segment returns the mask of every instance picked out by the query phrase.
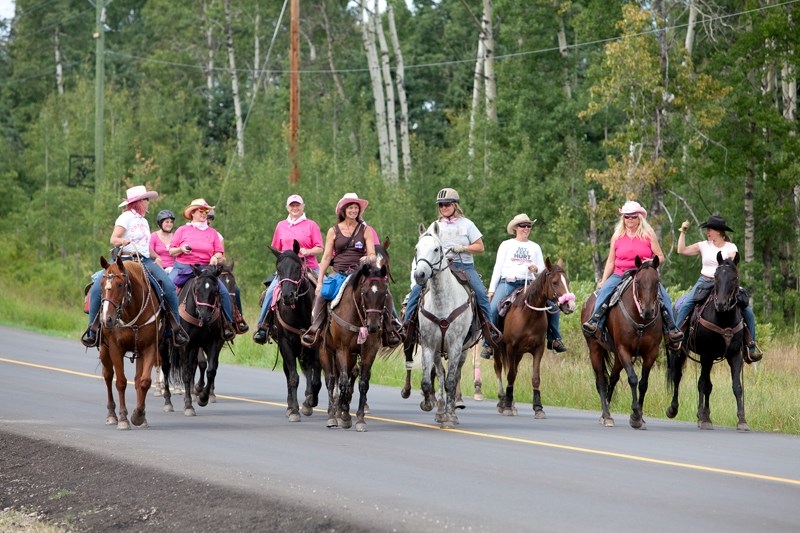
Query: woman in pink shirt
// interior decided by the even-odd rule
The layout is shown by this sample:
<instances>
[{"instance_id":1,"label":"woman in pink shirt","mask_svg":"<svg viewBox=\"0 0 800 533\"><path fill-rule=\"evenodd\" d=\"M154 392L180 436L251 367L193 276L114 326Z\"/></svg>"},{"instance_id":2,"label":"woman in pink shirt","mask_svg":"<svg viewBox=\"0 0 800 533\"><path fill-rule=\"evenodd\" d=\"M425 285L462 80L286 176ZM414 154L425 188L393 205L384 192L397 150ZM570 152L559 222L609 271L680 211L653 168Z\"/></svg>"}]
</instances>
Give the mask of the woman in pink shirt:
<instances>
[{"instance_id":1,"label":"woman in pink shirt","mask_svg":"<svg viewBox=\"0 0 800 533\"><path fill-rule=\"evenodd\" d=\"M593 314L589 320L583 324L583 332L593 336L599 327L599 323L608 308L608 301L622 279L624 273L629 270L635 268L635 257L639 256L643 262L657 256L662 264L665 258L655 232L646 220L647 212L637 201L627 201L619 210L620 218L611 239L609 254L605 266L602 279L598 284L598 290ZM672 304L669 296L662 284L659 284L662 318L666 335L671 346L677 350L684 335L676 326L672 311Z\"/></svg>"},{"instance_id":2,"label":"woman in pink shirt","mask_svg":"<svg viewBox=\"0 0 800 533\"><path fill-rule=\"evenodd\" d=\"M169 251L172 242L175 216L170 210L162 210L157 215L156 220L159 230L150 234L150 254L154 259L167 273L171 272L174 263L174 259Z\"/></svg>"}]
</instances>

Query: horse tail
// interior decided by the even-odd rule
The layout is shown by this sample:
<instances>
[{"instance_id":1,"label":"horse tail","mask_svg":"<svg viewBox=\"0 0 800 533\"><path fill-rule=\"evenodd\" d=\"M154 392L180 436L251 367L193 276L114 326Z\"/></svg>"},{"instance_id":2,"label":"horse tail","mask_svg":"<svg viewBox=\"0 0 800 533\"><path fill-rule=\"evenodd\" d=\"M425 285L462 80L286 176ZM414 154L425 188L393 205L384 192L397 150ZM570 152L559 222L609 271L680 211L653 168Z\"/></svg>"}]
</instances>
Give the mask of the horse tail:
<instances>
[{"instance_id":1,"label":"horse tail","mask_svg":"<svg viewBox=\"0 0 800 533\"><path fill-rule=\"evenodd\" d=\"M665 376L666 387L668 393L673 393L678 374L681 370L686 358L681 356L683 348L676 350L666 348L666 356L667 362Z\"/></svg>"},{"instance_id":2,"label":"horse tail","mask_svg":"<svg viewBox=\"0 0 800 533\"><path fill-rule=\"evenodd\" d=\"M184 379L184 360L189 359L183 356L184 350L173 347L171 342L167 342L168 348L167 350L170 363L170 379L172 383L183 383Z\"/></svg>"}]
</instances>

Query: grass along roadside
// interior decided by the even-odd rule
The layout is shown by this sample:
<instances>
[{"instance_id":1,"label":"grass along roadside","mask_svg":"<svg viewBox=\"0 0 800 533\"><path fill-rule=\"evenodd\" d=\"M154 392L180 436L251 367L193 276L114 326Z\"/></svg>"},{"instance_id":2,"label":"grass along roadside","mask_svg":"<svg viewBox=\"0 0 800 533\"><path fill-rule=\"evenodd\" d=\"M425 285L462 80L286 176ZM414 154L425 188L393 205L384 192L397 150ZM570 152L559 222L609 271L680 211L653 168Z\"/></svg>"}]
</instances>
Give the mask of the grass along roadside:
<instances>
[{"instance_id":1,"label":"grass along roadside","mask_svg":"<svg viewBox=\"0 0 800 533\"><path fill-rule=\"evenodd\" d=\"M772 335L763 343L764 359L757 365L745 365L743 378L747 421L753 430L800 434L800 403L796 393L800 386L800 337L796 335ZM572 315L562 320L562 327L569 350L562 354L546 353L542 363L541 390L544 407L553 406L583 409L596 412L599 418L600 404L594 385L594 379L585 342L579 331L578 316ZM0 278L0 289L5 297L0 300L0 324L72 339L77 343L86 325L86 315L82 313L79 302L72 308L46 301L37 291L9 286ZM232 349L226 348L221 358L224 363L264 368L282 372L282 364L274 343L262 346L253 343L250 334L238 336ZM736 423L735 402L731 389L730 372L726 363L716 364L712 374L714 389L711 398L711 413L714 424L733 427ZM663 352L652 371L645 406L645 418L665 418L665 410L671 399L665 383L665 358ZM492 362L480 359L472 350L462 372L462 393L469 398L473 393L474 359L480 372L485 401L496 403L497 387ZM678 420L696 421L698 364L689 361L686 367L680 391L680 408ZM372 382L400 388L405 378L404 358L400 349L388 358L380 358L373 367ZM516 385L515 395L520 416L532 418L531 399L531 356L526 356L522 362ZM616 389L611 407L619 425L627 425L631 396L626 380L622 379ZM414 391L410 399L397 401L419 403L420 371L412 372ZM245 317L258 317L258 308L245 306Z\"/></svg>"}]
</instances>

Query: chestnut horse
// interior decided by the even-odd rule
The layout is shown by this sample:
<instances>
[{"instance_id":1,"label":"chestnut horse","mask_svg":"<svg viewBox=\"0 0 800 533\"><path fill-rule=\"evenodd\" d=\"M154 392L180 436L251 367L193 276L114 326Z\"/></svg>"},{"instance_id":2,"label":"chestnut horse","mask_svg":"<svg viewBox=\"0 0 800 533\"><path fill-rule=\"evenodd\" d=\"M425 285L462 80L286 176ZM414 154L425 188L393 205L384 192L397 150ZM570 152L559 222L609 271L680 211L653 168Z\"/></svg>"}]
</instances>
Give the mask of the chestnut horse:
<instances>
[{"instance_id":1,"label":"chestnut horse","mask_svg":"<svg viewBox=\"0 0 800 533\"><path fill-rule=\"evenodd\" d=\"M635 429L647 429L642 414L651 368L657 358L660 344L663 337L659 295L658 256L644 263L637 255L635 262L637 268L633 274L630 284L625 287L618 303L608 309L605 331L600 331L601 338L584 334L590 353L590 358L595 375L596 388L600 397L602 410L600 423L607 427L614 427L614 421L609 412L609 406L622 369L626 371L632 395L630 425ZM585 303L582 312L582 323L592 316L596 294L592 294ZM637 377L633 364L634 357L640 357L642 365L641 378ZM610 352L616 353L612 367Z\"/></svg>"},{"instance_id":2,"label":"chestnut horse","mask_svg":"<svg viewBox=\"0 0 800 533\"><path fill-rule=\"evenodd\" d=\"M494 358L495 373L498 381L498 412L505 416L513 416L517 414L514 399L514 386L519 364L525 353L529 353L533 356L532 369L533 407L535 418L540 419L546 418L541 401L540 384L540 366L545 346L548 323L547 314L562 311L568 315L576 310L575 295L569 291L569 278L560 259L554 266L548 257L545 261L545 270L538 275L516 299L500 322L500 328L503 334L500 354ZM507 386L503 393L502 377L503 369L507 375ZM548 300L559 305L554 311L549 308Z\"/></svg>"},{"instance_id":3,"label":"chestnut horse","mask_svg":"<svg viewBox=\"0 0 800 533\"><path fill-rule=\"evenodd\" d=\"M305 271L304 264L299 255L299 243L295 240L292 250L281 252L270 245L270 249L277 259L276 267L280 290L275 312L276 326L273 334L276 339L283 362L283 368L287 384L287 416L290 422L297 422L301 420L300 413L309 417L317 405L321 388L321 367L317 348L304 347L300 340L303 331L310 326L314 295L314 287ZM300 406L297 393L299 384L298 362L306 378L305 401Z\"/></svg>"},{"instance_id":4,"label":"chestnut horse","mask_svg":"<svg viewBox=\"0 0 800 533\"><path fill-rule=\"evenodd\" d=\"M127 381L124 370L124 360L127 352L133 353L130 357L136 368L134 383L137 400L130 422L135 426L148 427L145 412L145 400L151 384L151 374L154 367L160 364L158 346L162 326L159 318L160 308L158 297L140 263L132 261L124 263L118 256L115 263L109 263L101 256L100 263L104 271L102 282L102 305L100 314L101 338L99 357L103 367L103 375L107 390L107 425L116 425L119 430L130 430L125 396ZM112 382L116 376L117 393L119 398L119 415L115 414L116 405L112 393Z\"/></svg>"},{"instance_id":5,"label":"chestnut horse","mask_svg":"<svg viewBox=\"0 0 800 533\"><path fill-rule=\"evenodd\" d=\"M386 265L379 267L366 264L350 276L338 298L338 304L330 308L330 318L319 354L322 367L325 372L325 378L329 398L327 428L339 427L349 428L353 425L349 411L355 382L358 377L360 395L357 413L356 430L362 432L367 430L365 419L368 392L372 366L379 350L382 346L384 315L389 304Z\"/></svg>"},{"instance_id":6,"label":"chestnut horse","mask_svg":"<svg viewBox=\"0 0 800 533\"><path fill-rule=\"evenodd\" d=\"M717 254L718 265L714 277L714 289L704 303L697 306L691 318L684 326L685 340L680 350L668 350L667 383L673 390L672 402L665 412L670 419L677 415L679 406L678 398L679 388L684 366L690 351L698 355L701 371L698 381L698 407L697 411L698 427L702 429L714 429L710 416L710 395L712 391L711 372L714 363L723 359L727 360L731 372L732 388L737 406L737 430L746 431L750 429L745 419L745 414L741 376L744 362L743 357L744 344L743 335L743 322L737 299L739 292L738 264L739 256L738 251L732 259L723 259L721 253Z\"/></svg>"}]
</instances>

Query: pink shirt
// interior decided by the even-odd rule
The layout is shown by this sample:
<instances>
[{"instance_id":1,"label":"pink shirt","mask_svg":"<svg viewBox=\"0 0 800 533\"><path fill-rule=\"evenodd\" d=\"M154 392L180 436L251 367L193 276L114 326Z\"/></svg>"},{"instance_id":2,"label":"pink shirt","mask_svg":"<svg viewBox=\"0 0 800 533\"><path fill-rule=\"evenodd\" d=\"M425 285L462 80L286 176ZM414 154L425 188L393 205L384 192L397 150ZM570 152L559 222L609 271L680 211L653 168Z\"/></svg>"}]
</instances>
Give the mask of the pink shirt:
<instances>
[{"instance_id":1,"label":"pink shirt","mask_svg":"<svg viewBox=\"0 0 800 533\"><path fill-rule=\"evenodd\" d=\"M193 250L187 254L181 254L173 258L181 263L188 264L208 265L212 256L216 253L224 253L222 241L217 231L210 227L204 230L199 230L189 223L177 229L171 243L171 247L180 247L187 244Z\"/></svg>"},{"instance_id":2,"label":"pink shirt","mask_svg":"<svg viewBox=\"0 0 800 533\"><path fill-rule=\"evenodd\" d=\"M638 255L642 261L651 259L654 255L652 249L650 239L631 238L625 234L615 240L614 247L615 253L614 274L621 275L626 271L636 267L634 258Z\"/></svg>"},{"instance_id":3,"label":"pink shirt","mask_svg":"<svg viewBox=\"0 0 800 533\"><path fill-rule=\"evenodd\" d=\"M293 241L297 240L301 248L310 249L316 247L323 247L322 235L319 227L315 222L308 219L304 219L299 222L291 225L288 220L283 220L278 223L275 230L272 241L272 246L280 251L292 250L293 245ZM319 268L319 264L316 256L308 254L305 258L307 267L315 270Z\"/></svg>"},{"instance_id":4,"label":"pink shirt","mask_svg":"<svg viewBox=\"0 0 800 533\"><path fill-rule=\"evenodd\" d=\"M169 249L158 236L157 232L153 232L150 236L150 248L160 257L162 268L168 268L174 266L174 258L169 253Z\"/></svg>"}]
</instances>

